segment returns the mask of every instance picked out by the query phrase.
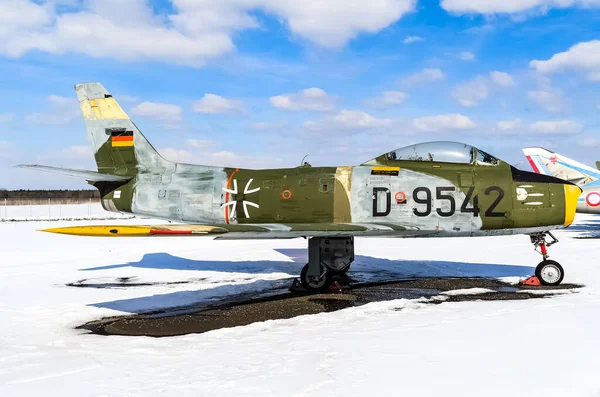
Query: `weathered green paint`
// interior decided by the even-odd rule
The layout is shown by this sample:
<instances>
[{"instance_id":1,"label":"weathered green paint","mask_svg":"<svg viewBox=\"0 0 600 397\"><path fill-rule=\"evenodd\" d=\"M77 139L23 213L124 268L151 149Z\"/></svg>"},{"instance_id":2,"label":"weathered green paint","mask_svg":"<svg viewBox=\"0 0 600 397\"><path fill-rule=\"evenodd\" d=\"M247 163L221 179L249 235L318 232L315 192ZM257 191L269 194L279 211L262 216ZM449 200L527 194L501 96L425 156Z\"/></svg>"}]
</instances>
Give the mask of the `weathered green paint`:
<instances>
[{"instance_id":1,"label":"weathered green paint","mask_svg":"<svg viewBox=\"0 0 600 397\"><path fill-rule=\"evenodd\" d=\"M564 181L517 170L501 160L488 165L477 161L477 148L472 148L472 162L455 163L430 160L398 160L385 154L357 166L323 167L302 166L293 168L253 170L173 163L160 156L101 84L91 83L75 87L93 144L99 172L132 178L123 182L90 182L100 189L104 207L109 210L210 226L213 233L236 233L257 236L265 234L279 237L372 235L401 236L457 236L503 234L541 231L563 227L571 219ZM110 131L132 131L133 147L111 147ZM426 189L432 196L428 205L421 202ZM472 207L478 198L479 215L468 209ZM471 197L465 211L460 210L470 193ZM395 195L406 196L406 201L395 201ZM423 216L424 207L432 210Z\"/></svg>"}]
</instances>

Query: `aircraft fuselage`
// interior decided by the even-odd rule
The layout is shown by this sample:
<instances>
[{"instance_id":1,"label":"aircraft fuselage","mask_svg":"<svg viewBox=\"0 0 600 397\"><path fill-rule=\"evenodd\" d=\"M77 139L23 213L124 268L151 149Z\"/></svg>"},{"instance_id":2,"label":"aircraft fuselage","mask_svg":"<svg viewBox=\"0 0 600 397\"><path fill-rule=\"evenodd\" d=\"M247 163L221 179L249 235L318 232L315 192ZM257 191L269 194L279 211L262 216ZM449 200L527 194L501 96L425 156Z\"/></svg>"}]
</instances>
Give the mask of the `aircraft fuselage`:
<instances>
[{"instance_id":1,"label":"aircraft fuselage","mask_svg":"<svg viewBox=\"0 0 600 397\"><path fill-rule=\"evenodd\" d=\"M156 173L142 172L128 183L115 189L102 189L104 209L191 223L234 225L259 225L284 230L326 230L332 224L346 224L350 231L354 227L367 228L367 235L391 235L402 230L404 235L411 230L417 235L429 234L449 236L493 235L532 232L563 227L569 223L566 196L578 188L554 178L517 170L504 163L493 166L411 161L380 161L380 164L336 167L302 167L282 169L251 170L178 164L172 169Z\"/></svg>"}]
</instances>

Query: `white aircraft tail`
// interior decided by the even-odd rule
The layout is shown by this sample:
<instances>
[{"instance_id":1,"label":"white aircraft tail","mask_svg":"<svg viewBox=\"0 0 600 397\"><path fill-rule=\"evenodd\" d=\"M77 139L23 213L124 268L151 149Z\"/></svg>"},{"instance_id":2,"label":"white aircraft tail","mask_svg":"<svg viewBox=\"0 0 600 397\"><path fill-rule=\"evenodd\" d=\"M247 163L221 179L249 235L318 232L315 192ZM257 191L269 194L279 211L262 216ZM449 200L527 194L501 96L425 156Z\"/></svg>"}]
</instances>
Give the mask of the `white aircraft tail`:
<instances>
[{"instance_id":1,"label":"white aircraft tail","mask_svg":"<svg viewBox=\"0 0 600 397\"><path fill-rule=\"evenodd\" d=\"M537 147L531 147L522 149L531 166L536 173L549 175L571 182L580 186L586 185L600 180L600 171L554 152L551 152L543 148Z\"/></svg>"}]
</instances>

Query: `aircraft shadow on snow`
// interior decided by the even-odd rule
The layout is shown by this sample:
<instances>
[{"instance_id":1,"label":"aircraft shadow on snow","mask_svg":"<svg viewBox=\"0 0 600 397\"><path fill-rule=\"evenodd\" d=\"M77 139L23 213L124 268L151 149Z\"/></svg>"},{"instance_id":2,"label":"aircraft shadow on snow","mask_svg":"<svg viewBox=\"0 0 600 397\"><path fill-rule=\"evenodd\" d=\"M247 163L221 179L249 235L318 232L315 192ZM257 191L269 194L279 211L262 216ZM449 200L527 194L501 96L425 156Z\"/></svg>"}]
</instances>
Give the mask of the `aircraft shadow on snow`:
<instances>
[{"instance_id":1,"label":"aircraft shadow on snow","mask_svg":"<svg viewBox=\"0 0 600 397\"><path fill-rule=\"evenodd\" d=\"M171 255L167 253L147 253L139 262L135 262L82 269L83 272L124 268L163 269L168 270L189 270L231 273L248 273L247 277L237 277L231 280L220 278L216 281L210 281L210 277L205 278L201 275L193 281L195 286L204 284L201 288L191 291L180 291L135 298L96 303L89 306L133 313L140 313L196 304L216 303L223 299L228 299L233 296L249 298L274 291L283 292L290 286L292 277L296 276L307 261L307 249L277 249L276 251L288 257L289 261L205 261L188 259ZM532 275L535 269L530 266L519 266L496 264L416 260L394 260L358 255L349 272L349 277L356 281L386 281L398 279L425 277L524 277ZM261 275L270 273L287 273L291 277L275 280L256 279ZM211 284L233 283L237 284L220 285L210 288L205 287ZM239 281L250 281L242 285Z\"/></svg>"},{"instance_id":2,"label":"aircraft shadow on snow","mask_svg":"<svg viewBox=\"0 0 600 397\"><path fill-rule=\"evenodd\" d=\"M584 222L575 224L566 229L571 232L576 232L580 233L583 232L580 238L600 238L600 216L593 216L595 217Z\"/></svg>"}]
</instances>

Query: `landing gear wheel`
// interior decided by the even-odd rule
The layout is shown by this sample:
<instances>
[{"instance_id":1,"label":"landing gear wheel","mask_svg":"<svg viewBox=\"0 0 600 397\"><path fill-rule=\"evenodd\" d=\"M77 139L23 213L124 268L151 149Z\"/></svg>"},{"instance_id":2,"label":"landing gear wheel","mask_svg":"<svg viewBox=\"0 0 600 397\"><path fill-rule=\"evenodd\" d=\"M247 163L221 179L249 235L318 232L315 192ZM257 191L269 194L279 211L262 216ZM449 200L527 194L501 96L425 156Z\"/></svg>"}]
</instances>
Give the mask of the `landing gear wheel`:
<instances>
[{"instance_id":1,"label":"landing gear wheel","mask_svg":"<svg viewBox=\"0 0 600 397\"><path fill-rule=\"evenodd\" d=\"M351 264L350 264L345 267L339 270L329 270L329 272L331 272L335 275L340 275L345 274L349 271Z\"/></svg>"},{"instance_id":2,"label":"landing gear wheel","mask_svg":"<svg viewBox=\"0 0 600 397\"><path fill-rule=\"evenodd\" d=\"M559 285L562 281L564 277L564 271L562 267L558 262L551 260L545 260L538 264L535 270L535 275L540 281L542 285L551 286L555 286Z\"/></svg>"},{"instance_id":3,"label":"landing gear wheel","mask_svg":"<svg viewBox=\"0 0 600 397\"><path fill-rule=\"evenodd\" d=\"M308 268L308 263L302 269L300 278L302 285L307 291L312 292L322 292L327 291L331 283L332 273L326 269L325 266L321 265L321 276L307 276Z\"/></svg>"}]
</instances>

